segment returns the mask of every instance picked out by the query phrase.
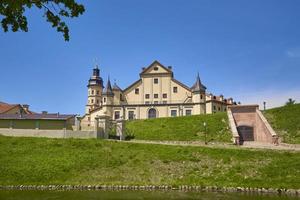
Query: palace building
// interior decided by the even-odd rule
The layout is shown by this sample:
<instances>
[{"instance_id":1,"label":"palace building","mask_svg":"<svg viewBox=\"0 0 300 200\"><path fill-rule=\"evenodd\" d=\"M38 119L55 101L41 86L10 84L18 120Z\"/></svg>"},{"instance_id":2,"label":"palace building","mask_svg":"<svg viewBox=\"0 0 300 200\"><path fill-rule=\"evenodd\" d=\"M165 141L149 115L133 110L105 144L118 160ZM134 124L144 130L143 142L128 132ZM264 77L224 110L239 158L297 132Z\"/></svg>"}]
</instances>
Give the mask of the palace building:
<instances>
[{"instance_id":1,"label":"palace building","mask_svg":"<svg viewBox=\"0 0 300 200\"><path fill-rule=\"evenodd\" d=\"M171 117L204 114L226 111L228 105L234 104L232 97L227 99L222 96L223 95L217 96L206 93L206 88L201 81L198 73L192 88L175 79L172 67L166 67L157 61L155 61L147 67L142 69L139 79L126 88L122 90L115 82L112 87L109 78L104 88L103 81L100 75L100 71L98 67L93 69L93 73L88 83L88 98L85 113L82 119L83 123L90 125L93 120L98 116L105 116L108 118L113 120L122 119L130 120L135 119L144 119L164 117Z\"/></svg>"}]
</instances>

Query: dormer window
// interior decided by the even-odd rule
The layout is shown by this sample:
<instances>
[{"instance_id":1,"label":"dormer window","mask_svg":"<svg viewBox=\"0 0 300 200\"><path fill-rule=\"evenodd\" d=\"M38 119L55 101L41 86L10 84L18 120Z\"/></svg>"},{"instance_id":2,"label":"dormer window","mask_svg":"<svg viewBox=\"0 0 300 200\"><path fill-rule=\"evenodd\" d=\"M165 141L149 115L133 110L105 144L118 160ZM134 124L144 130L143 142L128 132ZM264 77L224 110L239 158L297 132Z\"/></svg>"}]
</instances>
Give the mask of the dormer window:
<instances>
[{"instance_id":1,"label":"dormer window","mask_svg":"<svg viewBox=\"0 0 300 200\"><path fill-rule=\"evenodd\" d=\"M158 71L159 68L158 67L154 67L154 71Z\"/></svg>"}]
</instances>

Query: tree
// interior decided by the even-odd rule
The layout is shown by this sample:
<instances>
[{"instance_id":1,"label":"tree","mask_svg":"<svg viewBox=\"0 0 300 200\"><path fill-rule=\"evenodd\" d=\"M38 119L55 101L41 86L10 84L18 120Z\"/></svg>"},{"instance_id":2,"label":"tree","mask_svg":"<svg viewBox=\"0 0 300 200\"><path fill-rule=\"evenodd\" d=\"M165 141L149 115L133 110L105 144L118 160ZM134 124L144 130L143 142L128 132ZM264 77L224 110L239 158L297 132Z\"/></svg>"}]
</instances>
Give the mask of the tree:
<instances>
[{"instance_id":1,"label":"tree","mask_svg":"<svg viewBox=\"0 0 300 200\"><path fill-rule=\"evenodd\" d=\"M5 32L9 31L9 27L13 32L15 32L20 30L26 32L28 31L28 24L26 16L24 16L25 9L29 9L35 7L43 11L44 15L42 16L45 17L47 22L51 23L53 28L56 28L57 31L63 33L64 39L69 42L69 29L66 23L61 18L72 18L77 17L82 14L85 10L84 6L75 2L75 0L0 0L0 17L2 18L1 23L2 27Z\"/></svg>"},{"instance_id":2,"label":"tree","mask_svg":"<svg viewBox=\"0 0 300 200\"><path fill-rule=\"evenodd\" d=\"M286 107L287 106L295 104L295 100L294 100L291 98L290 97L286 103Z\"/></svg>"}]
</instances>

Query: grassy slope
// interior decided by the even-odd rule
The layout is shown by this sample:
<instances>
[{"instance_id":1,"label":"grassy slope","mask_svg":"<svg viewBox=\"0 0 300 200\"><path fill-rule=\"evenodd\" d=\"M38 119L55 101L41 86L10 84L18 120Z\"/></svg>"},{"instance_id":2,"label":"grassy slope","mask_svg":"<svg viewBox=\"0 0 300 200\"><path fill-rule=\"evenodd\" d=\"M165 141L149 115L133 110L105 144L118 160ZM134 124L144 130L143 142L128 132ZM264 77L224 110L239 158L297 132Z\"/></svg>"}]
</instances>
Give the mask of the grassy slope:
<instances>
[{"instance_id":1,"label":"grassy slope","mask_svg":"<svg viewBox=\"0 0 300 200\"><path fill-rule=\"evenodd\" d=\"M170 118L162 118L154 119L140 120L130 121L126 123L127 134L134 135L134 139L153 140L166 140L191 141L199 140L204 141L204 129L203 122L207 122L207 136L209 140L219 141L226 142L230 142L231 134L229 130L226 113L219 113L211 115L201 115L180 117Z\"/></svg>"},{"instance_id":2,"label":"grassy slope","mask_svg":"<svg viewBox=\"0 0 300 200\"><path fill-rule=\"evenodd\" d=\"M280 135L284 142L289 143L295 143L300 144L300 104L296 104L294 105L281 107L267 110L264 114L276 132Z\"/></svg>"},{"instance_id":3,"label":"grassy slope","mask_svg":"<svg viewBox=\"0 0 300 200\"><path fill-rule=\"evenodd\" d=\"M217 149L201 147L187 147L145 144L122 143L109 141L97 140L63 139L29 138L16 138L0 136L0 185L58 184L78 184L89 185L104 184L143 185L194 185L227 186L300 188L300 153L290 152L282 152L266 150L226 149Z\"/></svg>"}]
</instances>

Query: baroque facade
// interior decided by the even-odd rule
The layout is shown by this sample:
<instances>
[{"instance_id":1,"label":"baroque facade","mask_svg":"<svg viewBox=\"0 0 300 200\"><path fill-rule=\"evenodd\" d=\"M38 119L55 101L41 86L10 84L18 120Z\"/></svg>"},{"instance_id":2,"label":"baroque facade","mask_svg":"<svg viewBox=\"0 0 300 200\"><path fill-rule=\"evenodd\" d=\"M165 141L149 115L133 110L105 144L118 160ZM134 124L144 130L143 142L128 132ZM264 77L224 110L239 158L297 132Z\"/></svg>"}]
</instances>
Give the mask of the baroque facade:
<instances>
[{"instance_id":1,"label":"baroque facade","mask_svg":"<svg viewBox=\"0 0 300 200\"><path fill-rule=\"evenodd\" d=\"M82 122L90 127L96 116L105 116L110 119L114 120L121 119L131 120L132 119L143 119L163 117L188 116L188 115L209 114L219 112L226 111L228 105L234 104L232 97L227 99L222 96L223 95L217 96L206 93L206 88L202 83L198 74L195 82L193 86L189 87L174 78L174 74L171 67L166 67L157 61L155 61L146 68L142 68L142 72L140 74L140 79L135 82L123 90L115 83L112 87L110 80L108 79L106 86L103 85L103 80L100 75L100 71L97 67L93 69L93 73L88 83L88 100Z\"/></svg>"}]
</instances>

